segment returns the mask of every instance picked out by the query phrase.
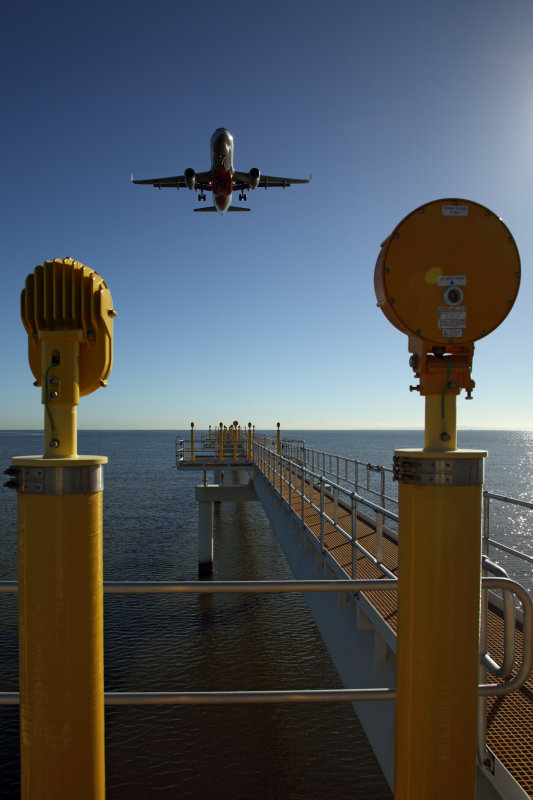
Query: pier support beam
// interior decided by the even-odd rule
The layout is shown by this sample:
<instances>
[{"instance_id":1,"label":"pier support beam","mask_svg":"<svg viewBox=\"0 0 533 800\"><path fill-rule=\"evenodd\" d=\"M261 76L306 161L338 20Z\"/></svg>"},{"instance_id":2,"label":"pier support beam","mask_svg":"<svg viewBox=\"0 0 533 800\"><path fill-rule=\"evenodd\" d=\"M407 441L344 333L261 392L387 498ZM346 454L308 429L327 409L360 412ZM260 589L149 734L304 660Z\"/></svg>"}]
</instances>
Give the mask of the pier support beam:
<instances>
[{"instance_id":1,"label":"pier support beam","mask_svg":"<svg viewBox=\"0 0 533 800\"><path fill-rule=\"evenodd\" d=\"M197 485L196 490L196 497L199 509L199 576L211 576L213 568L213 503L223 501L236 502L259 501L253 485L250 481L249 483L242 485L229 484L225 485Z\"/></svg>"},{"instance_id":2,"label":"pier support beam","mask_svg":"<svg viewBox=\"0 0 533 800\"><path fill-rule=\"evenodd\" d=\"M199 573L200 576L211 576L213 569L213 503L209 501L198 501L199 517L198 563Z\"/></svg>"}]
</instances>

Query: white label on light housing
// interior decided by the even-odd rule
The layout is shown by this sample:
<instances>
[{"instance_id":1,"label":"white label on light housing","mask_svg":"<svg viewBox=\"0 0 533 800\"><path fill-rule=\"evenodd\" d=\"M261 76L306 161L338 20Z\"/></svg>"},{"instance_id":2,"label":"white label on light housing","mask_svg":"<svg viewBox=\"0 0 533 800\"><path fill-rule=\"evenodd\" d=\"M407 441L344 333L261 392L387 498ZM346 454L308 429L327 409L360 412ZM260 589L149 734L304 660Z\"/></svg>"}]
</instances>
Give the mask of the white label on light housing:
<instances>
[{"instance_id":1,"label":"white label on light housing","mask_svg":"<svg viewBox=\"0 0 533 800\"><path fill-rule=\"evenodd\" d=\"M445 307L438 307L438 327L442 329L453 328L466 328L466 307L464 306L455 308Z\"/></svg>"},{"instance_id":2,"label":"white label on light housing","mask_svg":"<svg viewBox=\"0 0 533 800\"><path fill-rule=\"evenodd\" d=\"M454 285L459 286L466 286L466 275L451 275L449 276L440 276L437 281L438 286L450 286Z\"/></svg>"},{"instance_id":3,"label":"white label on light housing","mask_svg":"<svg viewBox=\"0 0 533 800\"><path fill-rule=\"evenodd\" d=\"M444 328L440 331L443 338L461 338L463 335L463 330L460 328Z\"/></svg>"},{"instance_id":4,"label":"white label on light housing","mask_svg":"<svg viewBox=\"0 0 533 800\"><path fill-rule=\"evenodd\" d=\"M442 205L442 214L445 216L468 216L469 211L468 206L464 205Z\"/></svg>"}]
</instances>

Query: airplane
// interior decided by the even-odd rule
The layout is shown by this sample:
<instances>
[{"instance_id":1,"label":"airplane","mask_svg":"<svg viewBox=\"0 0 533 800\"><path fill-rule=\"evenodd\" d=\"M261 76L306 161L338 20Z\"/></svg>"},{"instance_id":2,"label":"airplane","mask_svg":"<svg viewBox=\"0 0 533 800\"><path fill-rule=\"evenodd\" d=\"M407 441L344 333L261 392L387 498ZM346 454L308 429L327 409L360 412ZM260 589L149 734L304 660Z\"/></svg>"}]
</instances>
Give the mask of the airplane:
<instances>
[{"instance_id":1,"label":"airplane","mask_svg":"<svg viewBox=\"0 0 533 800\"><path fill-rule=\"evenodd\" d=\"M212 191L214 205L201 208L194 208L195 212L218 212L222 215L228 212L250 211L249 208L231 205L233 191L239 189L239 201L246 200L248 189L279 187L284 188L294 183L309 183L311 179L295 179L261 175L259 168L251 168L249 172L235 171L233 164L233 151L234 143L232 134L225 128L217 128L211 138L211 170L197 173L191 168L186 169L184 174L179 176L139 180L134 180L132 174L131 181L135 184L148 184L156 188L186 188L199 191L198 201L206 200L206 191Z\"/></svg>"}]
</instances>

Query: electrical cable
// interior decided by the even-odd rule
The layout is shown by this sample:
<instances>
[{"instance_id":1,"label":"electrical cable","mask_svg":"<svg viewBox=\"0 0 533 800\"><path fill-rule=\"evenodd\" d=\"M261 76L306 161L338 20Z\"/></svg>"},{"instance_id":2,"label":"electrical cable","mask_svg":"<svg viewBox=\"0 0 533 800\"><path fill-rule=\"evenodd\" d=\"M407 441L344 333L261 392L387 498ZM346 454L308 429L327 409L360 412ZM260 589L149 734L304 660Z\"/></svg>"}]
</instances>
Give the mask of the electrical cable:
<instances>
[{"instance_id":1,"label":"electrical cable","mask_svg":"<svg viewBox=\"0 0 533 800\"><path fill-rule=\"evenodd\" d=\"M51 429L52 439L56 439L55 428L53 421L52 415L49 406L48 378L50 370L54 367L58 366L58 362L53 360L48 367L45 374L45 406Z\"/></svg>"}]
</instances>

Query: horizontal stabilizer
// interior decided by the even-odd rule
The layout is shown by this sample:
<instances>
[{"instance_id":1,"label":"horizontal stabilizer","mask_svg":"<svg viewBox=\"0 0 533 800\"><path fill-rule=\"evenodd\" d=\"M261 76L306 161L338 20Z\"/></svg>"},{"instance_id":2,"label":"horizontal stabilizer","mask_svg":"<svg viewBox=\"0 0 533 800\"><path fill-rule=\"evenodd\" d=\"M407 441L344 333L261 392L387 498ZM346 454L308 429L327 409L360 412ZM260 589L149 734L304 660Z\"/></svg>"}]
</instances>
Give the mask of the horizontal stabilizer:
<instances>
[{"instance_id":1,"label":"horizontal stabilizer","mask_svg":"<svg viewBox=\"0 0 533 800\"><path fill-rule=\"evenodd\" d=\"M227 212L248 212L252 209L244 207L231 206L226 209ZM201 207L193 209L196 212L216 212L219 210L214 206L210 206L208 207Z\"/></svg>"}]
</instances>

